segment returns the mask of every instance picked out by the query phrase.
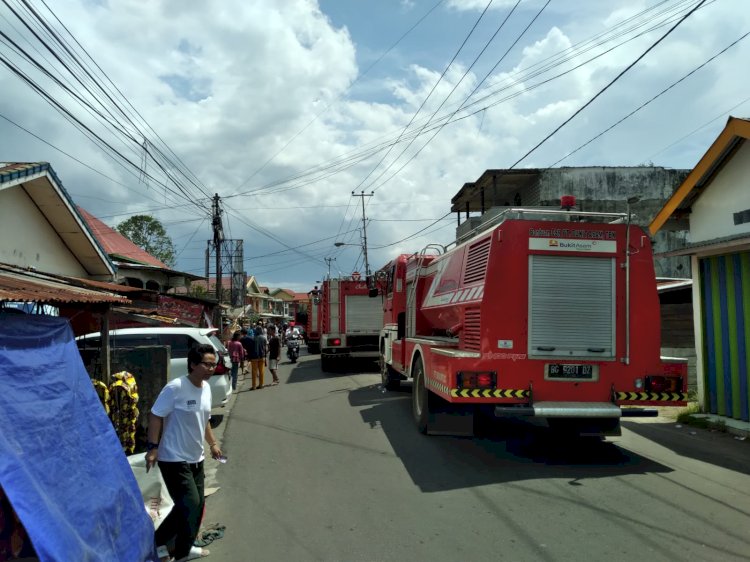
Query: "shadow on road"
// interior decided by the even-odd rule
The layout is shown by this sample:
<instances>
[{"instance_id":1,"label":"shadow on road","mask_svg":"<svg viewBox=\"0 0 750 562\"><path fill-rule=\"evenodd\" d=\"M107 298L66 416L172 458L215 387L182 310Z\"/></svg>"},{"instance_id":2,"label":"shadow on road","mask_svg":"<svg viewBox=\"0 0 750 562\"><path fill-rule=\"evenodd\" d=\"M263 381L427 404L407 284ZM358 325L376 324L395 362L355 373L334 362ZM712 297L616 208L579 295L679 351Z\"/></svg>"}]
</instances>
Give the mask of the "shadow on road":
<instances>
[{"instance_id":1,"label":"shadow on road","mask_svg":"<svg viewBox=\"0 0 750 562\"><path fill-rule=\"evenodd\" d=\"M737 441L731 434L686 426L679 427L675 422L668 423L660 422L648 422L644 421L637 422L631 421L622 422L622 426L635 433L673 451L679 455L701 461L730 470L750 475L750 444Z\"/></svg>"},{"instance_id":2,"label":"shadow on road","mask_svg":"<svg viewBox=\"0 0 750 562\"><path fill-rule=\"evenodd\" d=\"M363 421L373 427L381 427L415 484L426 493L505 482L553 478L568 479L571 486L584 485L585 479L660 472L671 472L671 469L611 443L586 439L563 439L547 430L519 422L497 422L492 424L484 437L458 437L426 436L418 433L411 416L411 389L407 386L395 391L383 392L378 384L350 391L349 400L352 406L367 407L361 411Z\"/></svg>"},{"instance_id":3,"label":"shadow on road","mask_svg":"<svg viewBox=\"0 0 750 562\"><path fill-rule=\"evenodd\" d=\"M335 368L332 372L321 372L320 355L304 355L299 358L297 363L291 364L288 360L282 361L282 364L292 368L286 383L294 383L307 382L316 380L336 378L363 373L370 373L378 371L378 364L370 360L352 360L337 362Z\"/></svg>"}]
</instances>

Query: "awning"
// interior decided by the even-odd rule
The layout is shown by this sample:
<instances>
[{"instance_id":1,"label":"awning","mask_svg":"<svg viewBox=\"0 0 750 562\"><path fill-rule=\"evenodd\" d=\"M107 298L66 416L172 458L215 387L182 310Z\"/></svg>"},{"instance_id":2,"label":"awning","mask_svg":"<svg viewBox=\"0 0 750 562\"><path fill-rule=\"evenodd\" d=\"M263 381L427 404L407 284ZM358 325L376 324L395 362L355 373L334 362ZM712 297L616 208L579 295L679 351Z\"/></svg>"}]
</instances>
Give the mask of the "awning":
<instances>
[{"instance_id":1,"label":"awning","mask_svg":"<svg viewBox=\"0 0 750 562\"><path fill-rule=\"evenodd\" d=\"M730 253L750 250L750 236L746 233L738 234L700 242L686 244L684 247L655 254L655 257L668 257L690 255L696 255L700 256L713 255L721 253Z\"/></svg>"},{"instance_id":2,"label":"awning","mask_svg":"<svg viewBox=\"0 0 750 562\"><path fill-rule=\"evenodd\" d=\"M126 297L109 292L78 286L75 279L26 270L6 265L0 265L0 302L34 302L55 305L74 303L111 304L131 304Z\"/></svg>"}]
</instances>

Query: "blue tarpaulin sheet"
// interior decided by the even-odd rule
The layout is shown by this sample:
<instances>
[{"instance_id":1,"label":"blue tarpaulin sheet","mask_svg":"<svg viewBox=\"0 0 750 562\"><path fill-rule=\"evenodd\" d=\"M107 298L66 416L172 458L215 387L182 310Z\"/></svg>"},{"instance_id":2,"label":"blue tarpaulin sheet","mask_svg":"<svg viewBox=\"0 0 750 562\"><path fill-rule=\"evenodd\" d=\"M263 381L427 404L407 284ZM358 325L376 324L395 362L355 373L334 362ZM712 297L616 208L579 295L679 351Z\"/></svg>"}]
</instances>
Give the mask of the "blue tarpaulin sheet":
<instances>
[{"instance_id":1,"label":"blue tarpaulin sheet","mask_svg":"<svg viewBox=\"0 0 750 562\"><path fill-rule=\"evenodd\" d=\"M156 560L153 542L153 524L146 510L134 476L111 423L102 406L81 360L67 319L57 317L13 314L0 316L0 465L0 483L29 534L40 560L58 562L113 561L130 562Z\"/></svg>"}]
</instances>

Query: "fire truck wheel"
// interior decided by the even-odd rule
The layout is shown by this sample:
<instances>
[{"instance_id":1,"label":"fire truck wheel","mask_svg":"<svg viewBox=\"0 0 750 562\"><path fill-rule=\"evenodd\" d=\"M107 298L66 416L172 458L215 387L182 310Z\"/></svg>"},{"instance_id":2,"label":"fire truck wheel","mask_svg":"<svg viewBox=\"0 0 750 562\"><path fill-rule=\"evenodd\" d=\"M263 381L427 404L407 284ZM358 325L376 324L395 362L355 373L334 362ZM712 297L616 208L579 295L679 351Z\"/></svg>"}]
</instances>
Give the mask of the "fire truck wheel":
<instances>
[{"instance_id":1,"label":"fire truck wheel","mask_svg":"<svg viewBox=\"0 0 750 562\"><path fill-rule=\"evenodd\" d=\"M418 357L415 362L413 367L414 379L413 377L412 404L413 416L419 431L424 434L428 434L432 402L429 391L425 388L424 371L422 360Z\"/></svg>"},{"instance_id":2,"label":"fire truck wheel","mask_svg":"<svg viewBox=\"0 0 750 562\"><path fill-rule=\"evenodd\" d=\"M331 372L332 370L332 366L331 359L325 356L321 355L321 371L326 372Z\"/></svg>"},{"instance_id":3,"label":"fire truck wheel","mask_svg":"<svg viewBox=\"0 0 750 562\"><path fill-rule=\"evenodd\" d=\"M388 390L397 390L400 386L400 380L397 374L386 362L382 349L379 360L382 386Z\"/></svg>"}]
</instances>

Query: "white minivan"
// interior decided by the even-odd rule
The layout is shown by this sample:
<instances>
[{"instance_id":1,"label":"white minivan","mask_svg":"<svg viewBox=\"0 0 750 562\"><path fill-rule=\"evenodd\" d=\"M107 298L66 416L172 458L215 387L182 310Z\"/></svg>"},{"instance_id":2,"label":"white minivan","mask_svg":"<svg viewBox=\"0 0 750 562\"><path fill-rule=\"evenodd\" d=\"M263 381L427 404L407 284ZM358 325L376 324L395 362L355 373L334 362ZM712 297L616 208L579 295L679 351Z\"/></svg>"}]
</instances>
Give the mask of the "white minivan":
<instances>
[{"instance_id":1,"label":"white minivan","mask_svg":"<svg viewBox=\"0 0 750 562\"><path fill-rule=\"evenodd\" d=\"M187 374L187 356L189 348L202 344L211 344L216 351L219 366L209 381L212 393L212 408L220 407L226 403L231 393L231 382L230 377L231 365L227 350L217 335L217 330L209 328L177 327L137 327L110 330L110 347L169 346L171 355L168 381ZM96 332L77 337L76 342L79 349L100 347L100 333Z\"/></svg>"}]
</instances>

